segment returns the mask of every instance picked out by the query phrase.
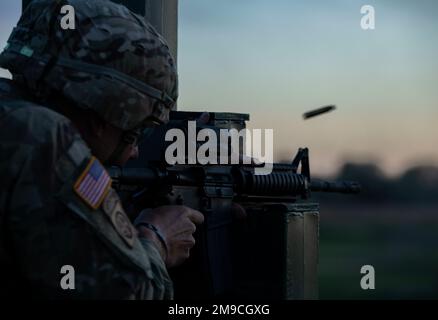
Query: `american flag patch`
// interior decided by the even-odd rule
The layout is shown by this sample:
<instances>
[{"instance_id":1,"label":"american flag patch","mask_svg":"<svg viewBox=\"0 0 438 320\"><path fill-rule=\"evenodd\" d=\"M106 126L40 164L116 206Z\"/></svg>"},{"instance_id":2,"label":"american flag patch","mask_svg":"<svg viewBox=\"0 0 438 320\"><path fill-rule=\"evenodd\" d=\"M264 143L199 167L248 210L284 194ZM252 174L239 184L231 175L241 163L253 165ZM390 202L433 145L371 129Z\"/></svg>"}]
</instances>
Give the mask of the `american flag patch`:
<instances>
[{"instance_id":1,"label":"american flag patch","mask_svg":"<svg viewBox=\"0 0 438 320\"><path fill-rule=\"evenodd\" d=\"M96 158L93 156L85 169L77 180L74 185L74 189L77 195L88 204L91 208L96 209L99 207L107 194L111 186L111 182L112 182L110 177L104 168Z\"/></svg>"}]
</instances>

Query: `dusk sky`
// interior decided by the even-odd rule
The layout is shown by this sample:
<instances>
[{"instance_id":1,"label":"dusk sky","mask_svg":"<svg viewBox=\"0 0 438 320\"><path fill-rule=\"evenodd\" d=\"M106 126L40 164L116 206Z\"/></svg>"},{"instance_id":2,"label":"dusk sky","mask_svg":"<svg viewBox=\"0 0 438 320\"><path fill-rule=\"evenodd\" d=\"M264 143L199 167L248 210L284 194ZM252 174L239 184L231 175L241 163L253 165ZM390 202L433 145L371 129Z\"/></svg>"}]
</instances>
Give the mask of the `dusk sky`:
<instances>
[{"instance_id":1,"label":"dusk sky","mask_svg":"<svg viewBox=\"0 0 438 320\"><path fill-rule=\"evenodd\" d=\"M438 0L316 0L302 1L280 0L180 0L179 38L180 110L228 111L251 114L250 128L274 128L275 161L291 158L299 146L309 146L311 153L311 164L315 174L330 174L335 172L344 161L365 162L374 161L389 175L397 174L409 166L421 164L438 164L438 39ZM20 15L21 0L2 0L0 4L0 46L4 47L9 33ZM373 5L376 12L376 29L365 31L360 26L362 5ZM338 107L334 112L306 121L301 118L304 111L333 103ZM0 71L0 77L7 74Z\"/></svg>"}]
</instances>

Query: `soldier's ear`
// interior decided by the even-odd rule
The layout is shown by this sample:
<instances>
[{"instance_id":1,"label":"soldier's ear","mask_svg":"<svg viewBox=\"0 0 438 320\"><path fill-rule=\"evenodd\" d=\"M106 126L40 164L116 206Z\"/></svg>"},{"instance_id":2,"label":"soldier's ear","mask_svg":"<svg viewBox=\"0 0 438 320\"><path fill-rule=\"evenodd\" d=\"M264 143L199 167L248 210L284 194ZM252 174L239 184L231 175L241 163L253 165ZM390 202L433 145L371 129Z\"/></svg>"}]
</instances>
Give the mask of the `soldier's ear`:
<instances>
[{"instance_id":1,"label":"soldier's ear","mask_svg":"<svg viewBox=\"0 0 438 320\"><path fill-rule=\"evenodd\" d=\"M103 137L105 133L109 128L108 129L109 124L106 123L96 116L95 115L91 115L89 120L91 132L95 137L101 138Z\"/></svg>"}]
</instances>

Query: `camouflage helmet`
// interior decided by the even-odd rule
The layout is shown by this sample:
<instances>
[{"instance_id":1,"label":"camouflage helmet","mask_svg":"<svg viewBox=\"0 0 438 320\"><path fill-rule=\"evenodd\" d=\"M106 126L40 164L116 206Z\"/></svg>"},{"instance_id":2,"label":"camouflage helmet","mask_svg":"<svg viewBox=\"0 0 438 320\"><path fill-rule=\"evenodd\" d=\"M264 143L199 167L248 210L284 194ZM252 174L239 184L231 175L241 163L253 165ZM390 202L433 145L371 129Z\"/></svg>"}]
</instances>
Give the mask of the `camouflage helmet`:
<instances>
[{"instance_id":1,"label":"camouflage helmet","mask_svg":"<svg viewBox=\"0 0 438 320\"><path fill-rule=\"evenodd\" d=\"M94 110L107 122L124 130L131 130L140 126L147 118L162 122L167 122L170 110L174 108L177 97L177 75L175 62L165 41L149 23L123 6L114 3L108 0L34 0L26 9L8 41L8 45L0 56L0 66L9 69L15 80L23 82L33 93L43 98L48 96L53 92L57 92L80 108ZM71 5L75 11L75 29L63 30L61 22L65 14L61 14L61 8L66 5Z\"/></svg>"}]
</instances>

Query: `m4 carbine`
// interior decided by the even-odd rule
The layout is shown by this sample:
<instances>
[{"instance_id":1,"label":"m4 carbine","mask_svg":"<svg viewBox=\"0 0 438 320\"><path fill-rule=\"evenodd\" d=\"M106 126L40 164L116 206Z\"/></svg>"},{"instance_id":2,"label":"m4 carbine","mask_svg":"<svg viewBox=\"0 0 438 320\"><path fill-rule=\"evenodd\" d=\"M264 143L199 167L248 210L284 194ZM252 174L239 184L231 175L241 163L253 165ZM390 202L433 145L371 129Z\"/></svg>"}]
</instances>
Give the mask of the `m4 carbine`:
<instances>
[{"instance_id":1,"label":"m4 carbine","mask_svg":"<svg viewBox=\"0 0 438 320\"><path fill-rule=\"evenodd\" d=\"M266 221L270 211L283 204L307 204L312 192L358 193L361 187L355 182L328 182L311 178L310 173L308 148L300 149L290 164L273 164L273 171L267 175L255 175L256 164L212 165L168 165L164 160L163 156L166 145L164 137L166 130L173 128L185 128L188 121L197 117L199 113L173 112L170 123L158 129L140 148L144 153L126 168L112 167L108 169L113 180L113 186L119 191L129 211L136 212L140 209L172 204L183 205L199 210L204 214L204 223L195 233L196 245L192 250L189 260L171 272L175 287L175 298L194 299L213 297L248 296L250 281L243 284L242 280L248 272L246 255L257 252L254 247L262 234L266 234ZM219 123L223 127L241 127L242 119L247 120L247 115L215 113L210 115L210 122L203 127L219 129L215 124ZM259 294L252 292L254 297L288 297L284 290L261 285L257 287ZM284 215L273 215L272 222L281 217L279 223L273 227L275 234L266 241L257 246L262 250L262 246L274 240L279 235L280 244L289 241L282 236ZM234 202L246 209L246 219L236 219L233 213ZM281 262L281 269L273 272L288 273L287 267ZM287 260L287 253L281 254ZM253 237L255 241L247 241Z\"/></svg>"}]
</instances>

